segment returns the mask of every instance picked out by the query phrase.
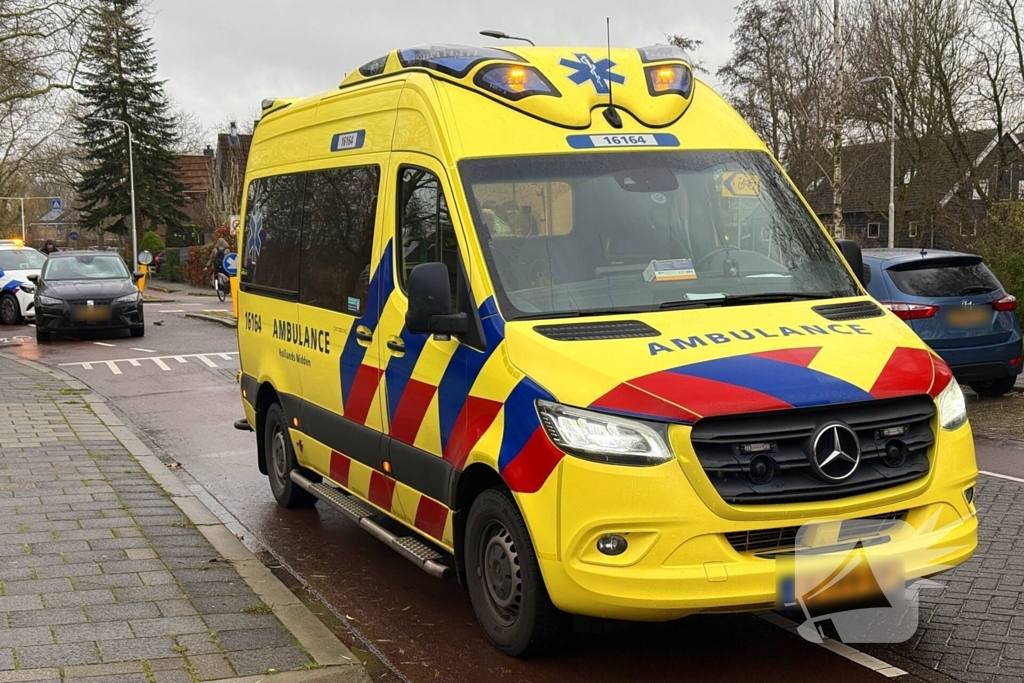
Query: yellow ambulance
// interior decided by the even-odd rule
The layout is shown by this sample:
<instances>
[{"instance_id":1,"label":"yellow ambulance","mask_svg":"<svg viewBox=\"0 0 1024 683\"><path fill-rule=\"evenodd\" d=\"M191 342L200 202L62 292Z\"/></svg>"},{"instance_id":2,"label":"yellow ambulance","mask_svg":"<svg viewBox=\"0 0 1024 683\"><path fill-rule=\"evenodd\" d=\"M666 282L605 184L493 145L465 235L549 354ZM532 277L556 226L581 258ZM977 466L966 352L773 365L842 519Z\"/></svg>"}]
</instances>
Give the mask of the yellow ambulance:
<instances>
[{"instance_id":1,"label":"yellow ambulance","mask_svg":"<svg viewBox=\"0 0 1024 683\"><path fill-rule=\"evenodd\" d=\"M857 244L831 240L761 140L720 96L696 79L685 53L666 45L634 49L468 47L427 45L394 51L352 72L337 89L311 98L267 100L253 140L246 176L239 296L240 388L247 424L258 436L256 463L285 508L324 501L436 577L456 576L466 587L481 626L497 648L515 656L535 653L560 642L572 614L623 620L668 620L703 611L743 611L774 606L780 590L781 560L804 547L823 554L856 545L899 560L908 581L963 563L976 548L975 455L962 393L947 367L905 324L866 295Z\"/></svg>"}]
</instances>

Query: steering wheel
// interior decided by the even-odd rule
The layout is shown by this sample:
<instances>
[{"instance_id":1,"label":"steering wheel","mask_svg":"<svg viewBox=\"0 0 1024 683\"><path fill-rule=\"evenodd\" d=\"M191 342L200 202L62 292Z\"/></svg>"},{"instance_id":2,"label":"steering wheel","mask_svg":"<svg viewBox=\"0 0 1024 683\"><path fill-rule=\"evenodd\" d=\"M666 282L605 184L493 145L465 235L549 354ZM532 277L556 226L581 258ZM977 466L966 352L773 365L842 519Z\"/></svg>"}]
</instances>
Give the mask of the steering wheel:
<instances>
[{"instance_id":1,"label":"steering wheel","mask_svg":"<svg viewBox=\"0 0 1024 683\"><path fill-rule=\"evenodd\" d=\"M743 251L735 247L720 247L713 250L699 259L699 260L695 265L695 270L699 270L716 255L722 252L739 251Z\"/></svg>"}]
</instances>

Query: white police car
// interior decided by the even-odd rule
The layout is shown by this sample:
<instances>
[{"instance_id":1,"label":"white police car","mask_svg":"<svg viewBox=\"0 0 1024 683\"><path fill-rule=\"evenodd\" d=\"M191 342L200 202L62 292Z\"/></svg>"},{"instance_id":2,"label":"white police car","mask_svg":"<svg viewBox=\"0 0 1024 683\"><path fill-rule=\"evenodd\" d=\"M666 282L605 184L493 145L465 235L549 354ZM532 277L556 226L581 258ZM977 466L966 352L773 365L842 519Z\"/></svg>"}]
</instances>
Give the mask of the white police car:
<instances>
[{"instance_id":1,"label":"white police car","mask_svg":"<svg viewBox=\"0 0 1024 683\"><path fill-rule=\"evenodd\" d=\"M0 240L0 324L11 325L19 324L26 318L35 318L34 301L35 285L28 280L30 275L38 275L46 258L42 253L32 248L24 246L20 239L13 240Z\"/></svg>"}]
</instances>

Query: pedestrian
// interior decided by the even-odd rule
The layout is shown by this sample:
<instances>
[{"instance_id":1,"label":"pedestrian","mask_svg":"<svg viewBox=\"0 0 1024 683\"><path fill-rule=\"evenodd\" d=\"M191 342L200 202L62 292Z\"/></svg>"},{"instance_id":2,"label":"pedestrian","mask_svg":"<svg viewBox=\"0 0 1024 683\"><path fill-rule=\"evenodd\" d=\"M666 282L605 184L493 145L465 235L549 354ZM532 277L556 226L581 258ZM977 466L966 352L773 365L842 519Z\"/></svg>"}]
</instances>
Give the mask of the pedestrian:
<instances>
[{"instance_id":1,"label":"pedestrian","mask_svg":"<svg viewBox=\"0 0 1024 683\"><path fill-rule=\"evenodd\" d=\"M52 239L46 239L44 246L39 250L47 256L59 250Z\"/></svg>"}]
</instances>

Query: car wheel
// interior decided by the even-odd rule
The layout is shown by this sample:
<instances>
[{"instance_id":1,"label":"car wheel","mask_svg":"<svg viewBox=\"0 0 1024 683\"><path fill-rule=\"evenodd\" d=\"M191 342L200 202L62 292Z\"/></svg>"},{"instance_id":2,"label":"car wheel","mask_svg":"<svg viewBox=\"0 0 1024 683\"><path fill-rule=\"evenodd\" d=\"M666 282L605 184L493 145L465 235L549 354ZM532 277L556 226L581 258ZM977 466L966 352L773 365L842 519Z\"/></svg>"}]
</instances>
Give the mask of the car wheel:
<instances>
[{"instance_id":1,"label":"car wheel","mask_svg":"<svg viewBox=\"0 0 1024 683\"><path fill-rule=\"evenodd\" d=\"M1000 378L971 383L969 385L974 392L983 397L998 397L1007 393L1014 387L1016 380L1016 376Z\"/></svg>"},{"instance_id":2,"label":"car wheel","mask_svg":"<svg viewBox=\"0 0 1024 683\"><path fill-rule=\"evenodd\" d=\"M472 504L467 522L464 547L468 586L472 605L482 629L496 648L514 657L535 655L555 650L562 646L570 633L571 617L556 608L550 600L525 523L510 493L501 489L491 489L482 493Z\"/></svg>"},{"instance_id":3,"label":"car wheel","mask_svg":"<svg viewBox=\"0 0 1024 683\"><path fill-rule=\"evenodd\" d=\"M299 469L287 427L287 421L281 405L276 403L269 408L265 421L264 433L268 475L272 491L279 505L286 508L310 507L316 503L317 498L293 482L290 477L291 470Z\"/></svg>"},{"instance_id":4,"label":"car wheel","mask_svg":"<svg viewBox=\"0 0 1024 683\"><path fill-rule=\"evenodd\" d=\"M144 336L145 332L145 327L139 327L137 328L130 328L130 333L131 337L139 338Z\"/></svg>"},{"instance_id":5,"label":"car wheel","mask_svg":"<svg viewBox=\"0 0 1024 683\"><path fill-rule=\"evenodd\" d=\"M37 327L36 330L36 337L37 343L49 343L51 340L51 331L43 330Z\"/></svg>"},{"instance_id":6,"label":"car wheel","mask_svg":"<svg viewBox=\"0 0 1024 683\"><path fill-rule=\"evenodd\" d=\"M7 325L19 325L22 321L22 315L19 300L12 294L8 293L0 297L0 323Z\"/></svg>"}]
</instances>

